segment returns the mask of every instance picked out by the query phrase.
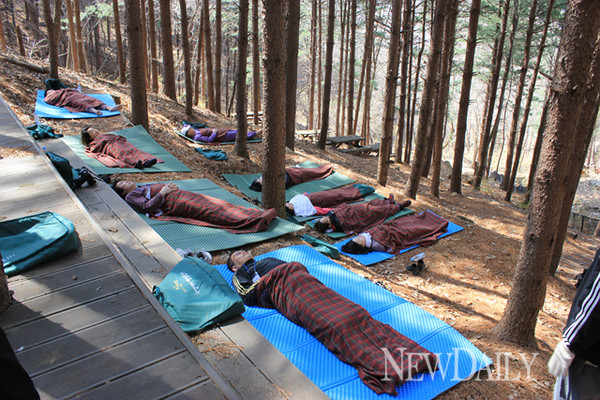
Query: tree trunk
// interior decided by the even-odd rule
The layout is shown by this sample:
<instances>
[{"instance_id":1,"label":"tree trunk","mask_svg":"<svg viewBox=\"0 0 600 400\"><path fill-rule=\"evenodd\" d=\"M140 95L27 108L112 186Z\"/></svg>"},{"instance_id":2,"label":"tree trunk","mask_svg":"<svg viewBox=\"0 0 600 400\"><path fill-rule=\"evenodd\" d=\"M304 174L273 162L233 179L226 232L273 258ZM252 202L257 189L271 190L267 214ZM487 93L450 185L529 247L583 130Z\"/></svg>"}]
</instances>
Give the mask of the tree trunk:
<instances>
[{"instance_id":1,"label":"tree trunk","mask_svg":"<svg viewBox=\"0 0 600 400\"><path fill-rule=\"evenodd\" d=\"M188 35L188 22L186 0L180 0L181 24L181 29L182 45L184 64L184 76L186 93L185 98L185 113L187 117L192 117L193 111L193 87L191 73L191 58Z\"/></svg>"},{"instance_id":2,"label":"tree trunk","mask_svg":"<svg viewBox=\"0 0 600 400\"><path fill-rule=\"evenodd\" d=\"M314 105L315 89L316 67L317 43L317 26L316 21L318 13L317 12L317 5L319 0L313 0L312 4L311 27L310 72L309 97L309 104L308 129L310 130L314 129Z\"/></svg>"},{"instance_id":3,"label":"tree trunk","mask_svg":"<svg viewBox=\"0 0 600 400\"><path fill-rule=\"evenodd\" d=\"M207 99L207 106L210 111L216 111L215 102L214 75L213 71L212 50L210 20L209 7L208 0L203 0L204 35L205 39L205 61L206 65Z\"/></svg>"},{"instance_id":4,"label":"tree trunk","mask_svg":"<svg viewBox=\"0 0 600 400\"><path fill-rule=\"evenodd\" d=\"M533 0L530 12L529 21L524 49L523 62L520 69L519 81L513 109L513 113L506 159L505 172L504 174L505 178L502 182L501 187L504 190L508 190L512 177L511 169L515 150L515 143L517 131L523 93L525 85L525 79L527 74L530 55L531 41L533 33L533 28L536 16L537 0ZM505 200L510 201L511 196L507 194Z\"/></svg>"},{"instance_id":5,"label":"tree trunk","mask_svg":"<svg viewBox=\"0 0 600 400\"><path fill-rule=\"evenodd\" d=\"M148 0L148 18L149 22L148 26L149 32L150 49L151 63L151 88L153 92L158 92L158 59L156 41L155 15L154 6L154 0Z\"/></svg>"},{"instance_id":6,"label":"tree trunk","mask_svg":"<svg viewBox=\"0 0 600 400\"><path fill-rule=\"evenodd\" d=\"M146 89L150 89L151 72L149 68L150 64L148 57L148 51L147 42L148 44L147 35L147 30L146 7L145 0L140 0L140 4L142 33L142 49L144 65L146 80L145 85L146 83Z\"/></svg>"},{"instance_id":7,"label":"tree trunk","mask_svg":"<svg viewBox=\"0 0 600 400\"><path fill-rule=\"evenodd\" d=\"M541 150L543 135L546 125L548 108L549 104L550 92L551 84L547 87L544 104L542 110L542 114L540 120L538 131L534 148L528 180L527 192L525 196L526 198L526 202L529 203L531 199L532 192L534 179L537 169L537 165L539 161L539 157Z\"/></svg>"},{"instance_id":8,"label":"tree trunk","mask_svg":"<svg viewBox=\"0 0 600 400\"><path fill-rule=\"evenodd\" d=\"M472 78L473 74L474 57L477 41L478 21L480 13L481 0L473 0L471 5L469 21L469 30L464 64L457 122L454 156L453 166L450 185L450 192L462 194L462 169L464 154L465 139Z\"/></svg>"},{"instance_id":9,"label":"tree trunk","mask_svg":"<svg viewBox=\"0 0 600 400\"><path fill-rule=\"evenodd\" d=\"M253 92L253 122L257 127L260 122L259 115L261 108L261 98L260 93L261 89L260 80L260 64L259 21L259 14L258 12L259 4L258 0L253 0L252 7L252 46Z\"/></svg>"},{"instance_id":10,"label":"tree trunk","mask_svg":"<svg viewBox=\"0 0 600 400\"><path fill-rule=\"evenodd\" d=\"M480 137L476 168L475 169L475 177L473 185L476 190L480 188L487 159L488 149L491 135L490 134L491 123L493 118L497 88L500 70L502 62L502 57L505 38L510 7L510 0L505 0L502 22L502 27L494 51L492 59L492 75L488 87L488 91L486 95L486 111L483 116L482 129Z\"/></svg>"},{"instance_id":11,"label":"tree trunk","mask_svg":"<svg viewBox=\"0 0 600 400\"><path fill-rule=\"evenodd\" d=\"M354 117L354 121L358 121L363 86L363 82L370 76L366 74L366 68L370 65L372 52L374 31L374 23L376 7L376 0L368 0L368 13L367 18L366 33L363 56L363 62L361 71L361 75L358 92L356 97L357 99ZM354 123L352 134L356 134L357 127L358 123Z\"/></svg>"},{"instance_id":12,"label":"tree trunk","mask_svg":"<svg viewBox=\"0 0 600 400\"><path fill-rule=\"evenodd\" d=\"M405 0L404 5L404 13L402 19L402 58L400 72L400 82L399 111L396 140L394 154L395 152L395 162L400 164L403 144L404 132L407 125L406 119L407 87L408 71L410 44L410 29L412 1L410 0Z\"/></svg>"},{"instance_id":13,"label":"tree trunk","mask_svg":"<svg viewBox=\"0 0 600 400\"><path fill-rule=\"evenodd\" d=\"M239 5L238 47L238 67L236 79L236 85L238 88L236 96L236 112L237 132L234 150L234 154L238 157L249 159L249 153L247 147L247 132L248 128L247 117L247 96L246 85L247 63L248 41L248 13L249 5L248 0L240 0Z\"/></svg>"},{"instance_id":14,"label":"tree trunk","mask_svg":"<svg viewBox=\"0 0 600 400\"><path fill-rule=\"evenodd\" d=\"M576 131L578 136L575 140L573 155L568 165L571 166L566 173L569 177L563 191L563 197L561 215L557 231L557 237L550 266L550 274L554 275L558 267L562 254L563 243L566 235L572 206L585 162L586 155L593 136L600 104L600 37L596 42L594 54L585 91L582 108Z\"/></svg>"},{"instance_id":15,"label":"tree trunk","mask_svg":"<svg viewBox=\"0 0 600 400\"><path fill-rule=\"evenodd\" d=\"M329 123L329 115L332 80L332 65L334 41L335 11L335 0L329 0L329 4L327 34L326 57L325 64L325 72L323 88L322 119L318 144L319 148L324 150L326 145Z\"/></svg>"},{"instance_id":16,"label":"tree trunk","mask_svg":"<svg viewBox=\"0 0 600 400\"><path fill-rule=\"evenodd\" d=\"M66 0L67 10L67 15L69 30L69 44L71 52L71 56L73 64L73 71L79 71L79 60L78 49L76 41L75 23L74 22L73 9L72 5L71 0ZM21 32L17 31L18 35Z\"/></svg>"},{"instance_id":17,"label":"tree trunk","mask_svg":"<svg viewBox=\"0 0 600 400\"><path fill-rule=\"evenodd\" d=\"M0 52L1 50L5 54L7 49L6 46L6 38L4 30L3 15L3 13L0 13ZM46 0L44 0L44 4L46 4Z\"/></svg>"},{"instance_id":18,"label":"tree trunk","mask_svg":"<svg viewBox=\"0 0 600 400\"><path fill-rule=\"evenodd\" d=\"M94 40L95 50L94 55L95 53L95 71L97 71L101 68L102 60L102 53L103 46L100 42L100 22L95 14L92 18L94 22L93 27ZM80 62L80 68L82 67Z\"/></svg>"},{"instance_id":19,"label":"tree trunk","mask_svg":"<svg viewBox=\"0 0 600 400\"><path fill-rule=\"evenodd\" d=\"M123 47L123 43L121 35L121 31L118 0L113 0L113 8L115 27L115 37L117 48L117 55L119 67L119 80L123 85L126 81L126 66ZM169 0L162 0L167 1Z\"/></svg>"},{"instance_id":20,"label":"tree trunk","mask_svg":"<svg viewBox=\"0 0 600 400\"><path fill-rule=\"evenodd\" d=\"M21 30L19 25L16 26L17 42L17 46L21 57L25 57L25 52L24 47Z\"/></svg>"},{"instance_id":21,"label":"tree trunk","mask_svg":"<svg viewBox=\"0 0 600 400\"><path fill-rule=\"evenodd\" d=\"M86 66L86 58L84 49L83 40L80 7L80 0L74 0L74 8L76 35L77 49L78 49L77 53L79 57L79 62L80 72L85 72L89 69Z\"/></svg>"},{"instance_id":22,"label":"tree trunk","mask_svg":"<svg viewBox=\"0 0 600 400\"><path fill-rule=\"evenodd\" d=\"M147 131L149 129L146 84L146 71L142 53L144 48L142 38L142 29L140 4L139 0L126 0L126 5L127 9L126 16L129 56L130 87L132 112L131 117L131 122L135 125L142 125Z\"/></svg>"},{"instance_id":23,"label":"tree trunk","mask_svg":"<svg viewBox=\"0 0 600 400\"><path fill-rule=\"evenodd\" d=\"M458 8L458 0L448 1L447 15L445 23L444 41L444 45L441 67L441 80L439 94L439 107L437 113L437 121L435 125L436 128L434 140L433 157L432 161L433 167L431 185L431 194L436 197L439 197L439 187L441 171L441 166L447 105L449 93L449 83L452 67L452 62L454 50L455 36Z\"/></svg>"},{"instance_id":24,"label":"tree trunk","mask_svg":"<svg viewBox=\"0 0 600 400\"><path fill-rule=\"evenodd\" d=\"M549 103L548 122L543 141L540 165L535 178L535 188L514 277L505 312L495 331L499 339L529 346L535 344L535 330L538 314L544 303L553 248L556 244L559 213L563 199L562 191L568 177L569 163L573 155L574 143L579 134L577 130L585 87L589 72L593 49L590 45L597 38L600 16L600 4L596 2L572 0L569 4L557 59L552 85L553 89Z\"/></svg>"},{"instance_id":25,"label":"tree trunk","mask_svg":"<svg viewBox=\"0 0 600 400\"><path fill-rule=\"evenodd\" d=\"M413 58L414 54L413 48L414 38L414 32L416 9L416 5L414 3L409 11L410 24L408 30L408 50L407 54L408 72L406 86L406 98L405 125L405 129L406 133L403 154L397 153L395 158L400 162L407 163L407 153L409 153L410 142L412 134L411 120L412 110L414 106L411 101L412 95Z\"/></svg>"},{"instance_id":26,"label":"tree trunk","mask_svg":"<svg viewBox=\"0 0 600 400\"><path fill-rule=\"evenodd\" d=\"M353 117L354 101L355 69L356 55L355 57L356 41L356 21L357 7L356 0L351 0L350 9L351 7L350 16L350 43L348 63L348 90L347 129L347 134L351 135L354 130L354 121Z\"/></svg>"},{"instance_id":27,"label":"tree trunk","mask_svg":"<svg viewBox=\"0 0 600 400\"><path fill-rule=\"evenodd\" d=\"M400 34L402 10L402 0L394 0L392 3L392 16L388 56L388 65L386 78L383 117L383 130L380 145L380 149L377 180L380 185L386 186L387 181L392 140L394 116L394 111L399 64Z\"/></svg>"},{"instance_id":28,"label":"tree trunk","mask_svg":"<svg viewBox=\"0 0 600 400\"><path fill-rule=\"evenodd\" d=\"M300 0L289 0L287 3L288 10L287 21L286 44L286 49L287 53L286 58L286 146L293 151L295 142L296 100L297 86L297 73L299 38L300 6Z\"/></svg>"},{"instance_id":29,"label":"tree trunk","mask_svg":"<svg viewBox=\"0 0 600 400\"><path fill-rule=\"evenodd\" d=\"M161 41L163 65L163 93L172 100L177 100L176 95L175 75L173 55L172 34L170 0L159 0L160 11L161 37Z\"/></svg>"},{"instance_id":30,"label":"tree trunk","mask_svg":"<svg viewBox=\"0 0 600 400\"><path fill-rule=\"evenodd\" d=\"M316 86L317 90L317 114L316 119L318 125L321 120L322 94L322 85L323 81L322 76L322 0L319 0L318 5L317 14L318 14L316 23L317 25L317 59L316 68L317 82ZM317 124L317 129L319 127Z\"/></svg>"},{"instance_id":31,"label":"tree trunk","mask_svg":"<svg viewBox=\"0 0 600 400\"><path fill-rule=\"evenodd\" d=\"M520 158L525 135L535 87L542 59L548 29L554 2L554 0L550 0L548 4L547 12L541 39L540 40L538 53L536 63L533 70L532 75L528 89L528 93L523 113L523 119L520 126L518 142L516 148L516 152L509 182L507 189L505 200L510 202Z\"/></svg>"},{"instance_id":32,"label":"tree trunk","mask_svg":"<svg viewBox=\"0 0 600 400\"><path fill-rule=\"evenodd\" d=\"M59 79L58 69L59 63L59 42L60 30L61 8L61 0L54 0L54 16L52 16L52 11L50 5L50 0L43 0L45 21L48 32L49 62L50 66L49 73L49 77L55 79Z\"/></svg>"},{"instance_id":33,"label":"tree trunk","mask_svg":"<svg viewBox=\"0 0 600 400\"><path fill-rule=\"evenodd\" d=\"M286 0L263 0L264 18L264 104L265 162L263 176L262 206L266 209L275 208L280 217L285 217L285 88L286 84L285 63L285 8Z\"/></svg>"},{"instance_id":34,"label":"tree trunk","mask_svg":"<svg viewBox=\"0 0 600 400\"><path fill-rule=\"evenodd\" d=\"M443 22L445 18L445 5L443 1L437 1L435 7L434 19L432 22L432 30L429 57L427 64L427 74L424 85L419 116L415 146L415 153L414 160L411 167L411 172L405 188L405 195L415 200L423 168L426 149L427 132L431 113L435 84L438 78L440 53L441 53L443 29Z\"/></svg>"},{"instance_id":35,"label":"tree trunk","mask_svg":"<svg viewBox=\"0 0 600 400\"><path fill-rule=\"evenodd\" d=\"M343 74L344 70L344 60L347 52L345 51L348 47L345 47L346 36L347 16L347 10L344 6L349 2L342 0L340 3L340 17L341 33L340 46L339 55L340 53L339 62L338 85L337 90L336 113L336 120L335 135L339 136L341 131L340 130L341 105L344 94L342 90L342 85L344 78Z\"/></svg>"},{"instance_id":36,"label":"tree trunk","mask_svg":"<svg viewBox=\"0 0 600 400\"><path fill-rule=\"evenodd\" d=\"M221 0L216 0L215 5L215 51L214 64L215 68L214 83L214 111L221 114L221 81L222 49L221 7Z\"/></svg>"}]
</instances>

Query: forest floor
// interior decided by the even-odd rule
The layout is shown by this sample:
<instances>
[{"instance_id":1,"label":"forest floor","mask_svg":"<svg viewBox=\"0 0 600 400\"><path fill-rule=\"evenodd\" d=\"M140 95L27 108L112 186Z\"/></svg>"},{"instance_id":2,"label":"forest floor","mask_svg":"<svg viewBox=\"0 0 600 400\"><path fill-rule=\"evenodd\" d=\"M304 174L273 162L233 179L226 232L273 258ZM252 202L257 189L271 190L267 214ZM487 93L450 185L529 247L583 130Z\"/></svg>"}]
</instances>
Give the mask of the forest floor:
<instances>
[{"instance_id":1,"label":"forest floor","mask_svg":"<svg viewBox=\"0 0 600 400\"><path fill-rule=\"evenodd\" d=\"M546 365L555 345L559 341L575 291L574 277L589 265L600 242L588 236L570 234L564 246L563 259L555 277L549 280L545 304L539 315L536 331L537 348L525 348L496 340L493 331L503 313L511 287L513 272L518 256L527 215L523 207L517 205L524 199L515 194L512 204L503 201L503 192L485 181L480 192L464 183L462 195L448 194L449 170L442 172L440 198L429 195L429 179L422 179L418 195L411 208L418 212L428 209L464 227L464 231L443 239L431 246L411 251L370 267L365 267L343 256L338 263L369 279L381 283L390 290L450 324L495 361L495 367L459 384L439 397L443 399L550 399L555 379L547 372ZM192 169L191 173L128 174L126 178L138 181L207 178L237 195L242 195L222 179L222 173L243 174L261 172L263 143L249 144L251 161L239 159L230 154L227 162L211 161L192 150L194 145L175 134L184 119L184 107L160 95L150 94L150 135L163 147ZM334 169L353 178L358 182L374 186L380 194L394 193L397 200L403 200L402 193L411 168L407 165L391 164L387 188L376 185L377 158L346 155L331 149L319 150L314 143L297 140L295 152L287 151L286 164L293 165L306 159L334 165ZM127 127L127 118L131 110L128 87L114 82L61 70L61 80L73 88L80 83L85 93L106 91L120 98L124 108L124 116L81 120L42 120L62 135L75 135L88 124L106 132ZM0 60L0 92L24 125L32 124L36 89L43 89L44 75ZM317 237L317 232L306 228L300 232L248 247L256 255L289 245L306 244L298 237L306 232ZM206 123L211 127L235 128L235 120L196 108L192 120ZM424 251L427 269L416 277L405 270L411 256ZM19 157L25 155L22 148L0 148L0 157ZM215 263L225 263L227 251L213 253ZM230 152L233 146L222 146L223 151Z\"/></svg>"}]
</instances>

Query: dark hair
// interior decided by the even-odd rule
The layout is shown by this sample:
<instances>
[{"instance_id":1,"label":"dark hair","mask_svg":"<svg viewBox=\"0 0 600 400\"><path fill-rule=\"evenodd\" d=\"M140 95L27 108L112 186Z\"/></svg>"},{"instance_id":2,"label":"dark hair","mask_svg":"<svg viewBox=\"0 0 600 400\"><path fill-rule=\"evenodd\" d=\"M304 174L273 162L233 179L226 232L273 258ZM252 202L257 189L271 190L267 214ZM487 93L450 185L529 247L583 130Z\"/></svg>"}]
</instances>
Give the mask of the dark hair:
<instances>
[{"instance_id":1,"label":"dark hair","mask_svg":"<svg viewBox=\"0 0 600 400\"><path fill-rule=\"evenodd\" d=\"M253 181L249 187L250 189L254 191L261 192L262 190L262 184L258 182L258 179L257 179Z\"/></svg>"},{"instance_id":2,"label":"dark hair","mask_svg":"<svg viewBox=\"0 0 600 400\"><path fill-rule=\"evenodd\" d=\"M341 250L346 253L353 254L365 254L370 252L371 250L368 248L359 244L353 240L350 240L341 247Z\"/></svg>"},{"instance_id":3,"label":"dark hair","mask_svg":"<svg viewBox=\"0 0 600 400\"><path fill-rule=\"evenodd\" d=\"M120 187L117 186L118 183L122 181L121 180L117 178L110 186L120 197L124 197L124 190Z\"/></svg>"},{"instance_id":4,"label":"dark hair","mask_svg":"<svg viewBox=\"0 0 600 400\"><path fill-rule=\"evenodd\" d=\"M229 270L232 271L234 264L232 257L234 253L233 251L228 257L226 263Z\"/></svg>"},{"instance_id":5,"label":"dark hair","mask_svg":"<svg viewBox=\"0 0 600 400\"><path fill-rule=\"evenodd\" d=\"M81 142L82 144L87 146L91 141L89 130L92 127L90 126L86 126L81 132Z\"/></svg>"},{"instance_id":6,"label":"dark hair","mask_svg":"<svg viewBox=\"0 0 600 400\"><path fill-rule=\"evenodd\" d=\"M325 222L321 222L321 220L317 220L319 221L315 222L314 227L318 232L323 233L328 229L330 228L330 224L328 224Z\"/></svg>"}]
</instances>

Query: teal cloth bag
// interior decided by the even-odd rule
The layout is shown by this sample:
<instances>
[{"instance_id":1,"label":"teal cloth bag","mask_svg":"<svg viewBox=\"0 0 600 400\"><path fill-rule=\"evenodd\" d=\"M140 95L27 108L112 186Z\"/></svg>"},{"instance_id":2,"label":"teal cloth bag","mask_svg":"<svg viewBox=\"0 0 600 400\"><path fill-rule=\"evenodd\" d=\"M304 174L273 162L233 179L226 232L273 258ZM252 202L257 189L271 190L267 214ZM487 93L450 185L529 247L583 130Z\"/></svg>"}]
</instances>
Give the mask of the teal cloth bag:
<instances>
[{"instance_id":1,"label":"teal cloth bag","mask_svg":"<svg viewBox=\"0 0 600 400\"><path fill-rule=\"evenodd\" d=\"M73 224L70 220L58 214L51 212L44 212L39 214L7 221L0 223L0 252L4 266L4 272L9 276L14 276L43 262L77 250L79 246L79 240Z\"/></svg>"},{"instance_id":2,"label":"teal cloth bag","mask_svg":"<svg viewBox=\"0 0 600 400\"><path fill-rule=\"evenodd\" d=\"M299 237L308 243L321 253L333 259L339 259L340 257L339 250L334 246L326 242L307 234L306 234Z\"/></svg>"},{"instance_id":3,"label":"teal cloth bag","mask_svg":"<svg viewBox=\"0 0 600 400\"><path fill-rule=\"evenodd\" d=\"M175 266L158 286L153 288L153 293L158 300L185 332L195 332L215 323L223 321L242 314L245 310L242 300L238 294L232 290L220 273L212 266L201 260L194 258L185 258Z\"/></svg>"},{"instance_id":4,"label":"teal cloth bag","mask_svg":"<svg viewBox=\"0 0 600 400\"><path fill-rule=\"evenodd\" d=\"M208 149L196 148L196 151L204 156L209 159L219 161L227 161L228 159L226 153L221 150L212 150Z\"/></svg>"}]
</instances>

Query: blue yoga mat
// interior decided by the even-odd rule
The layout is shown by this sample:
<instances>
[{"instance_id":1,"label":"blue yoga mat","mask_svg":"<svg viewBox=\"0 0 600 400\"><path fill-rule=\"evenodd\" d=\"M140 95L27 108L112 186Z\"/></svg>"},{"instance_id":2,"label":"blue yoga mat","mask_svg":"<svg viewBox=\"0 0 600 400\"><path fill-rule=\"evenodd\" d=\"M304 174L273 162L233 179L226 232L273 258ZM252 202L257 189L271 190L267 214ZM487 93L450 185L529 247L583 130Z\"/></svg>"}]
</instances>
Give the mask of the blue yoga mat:
<instances>
[{"instance_id":1,"label":"blue yoga mat","mask_svg":"<svg viewBox=\"0 0 600 400\"><path fill-rule=\"evenodd\" d=\"M247 307L243 316L327 395L333 399L431 399L452 387L477 371L491 364L491 360L451 326L406 300L343 267L306 245L300 245L280 249L255 258L275 257L289 262L296 261L306 266L310 273L330 288L367 309L374 318L390 325L399 332L438 355L440 368L434 375L422 374L422 380L409 381L398 388L398 397L376 394L362 383L355 368L338 360L331 352L304 329L288 320L276 310L257 307ZM232 274L224 264L215 266L231 285Z\"/></svg>"},{"instance_id":2,"label":"blue yoga mat","mask_svg":"<svg viewBox=\"0 0 600 400\"><path fill-rule=\"evenodd\" d=\"M88 118L105 117L119 115L121 111L109 111L103 110L100 116L92 113L80 112L69 112L66 108L54 106L44 103L45 90L38 90L34 114L35 112L39 117L59 119L77 119ZM102 101L109 106L115 106L116 104L110 94L106 93L99 93L97 94L86 94L88 95Z\"/></svg>"},{"instance_id":3,"label":"blue yoga mat","mask_svg":"<svg viewBox=\"0 0 600 400\"><path fill-rule=\"evenodd\" d=\"M334 244L335 247L343 254L353 259L366 266L374 264L394 257L394 254L390 254L386 252L380 252L374 251L364 254L354 254L346 253L341 250L341 247L350 240L353 238L349 238ZM442 238L465 229L449 221L448 227L446 232L439 237ZM400 253L401 254L416 248L420 245L416 245L402 250Z\"/></svg>"}]
</instances>

